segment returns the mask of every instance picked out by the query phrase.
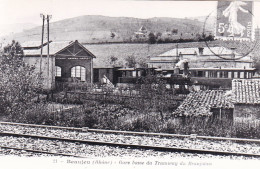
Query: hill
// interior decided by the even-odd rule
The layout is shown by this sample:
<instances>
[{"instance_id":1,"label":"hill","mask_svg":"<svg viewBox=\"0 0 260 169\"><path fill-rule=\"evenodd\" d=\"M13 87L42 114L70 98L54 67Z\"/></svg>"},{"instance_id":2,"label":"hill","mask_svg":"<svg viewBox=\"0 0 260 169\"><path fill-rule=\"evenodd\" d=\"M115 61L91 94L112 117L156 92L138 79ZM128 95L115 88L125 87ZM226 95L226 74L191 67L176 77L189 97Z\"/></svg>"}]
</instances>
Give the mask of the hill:
<instances>
[{"instance_id":1,"label":"hill","mask_svg":"<svg viewBox=\"0 0 260 169\"><path fill-rule=\"evenodd\" d=\"M148 32L152 32L156 33L160 32L162 35L171 33L173 29L178 30L178 32L173 36L185 36L188 34L194 34L203 32L203 22L195 19L169 18L158 17L154 18L146 19L142 19L127 17L114 17L91 15L87 15L85 16L81 16L50 23L50 39L55 41L72 40L79 40L80 42L91 43L114 42L129 42L130 39L134 37L136 32L143 26L147 29ZM41 38L41 26L39 26L34 28L25 30L22 32L3 37L7 40L5 41L14 39L21 42L28 41L39 41ZM112 39L111 32L115 35Z\"/></svg>"},{"instance_id":2,"label":"hill","mask_svg":"<svg viewBox=\"0 0 260 169\"><path fill-rule=\"evenodd\" d=\"M24 31L25 30L31 29L37 26L39 26L33 23L18 23L16 24L0 24L0 36L5 36L9 34L19 33Z\"/></svg>"}]
</instances>

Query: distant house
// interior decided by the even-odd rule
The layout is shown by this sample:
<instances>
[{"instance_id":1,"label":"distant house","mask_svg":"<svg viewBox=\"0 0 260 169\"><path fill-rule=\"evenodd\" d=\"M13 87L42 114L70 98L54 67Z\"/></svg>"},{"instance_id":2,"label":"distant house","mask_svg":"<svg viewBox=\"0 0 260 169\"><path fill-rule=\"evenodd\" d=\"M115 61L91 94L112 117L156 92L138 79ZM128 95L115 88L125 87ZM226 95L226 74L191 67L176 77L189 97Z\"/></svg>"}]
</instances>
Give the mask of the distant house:
<instances>
[{"instance_id":1,"label":"distant house","mask_svg":"<svg viewBox=\"0 0 260 169\"><path fill-rule=\"evenodd\" d=\"M232 100L234 104L234 117L242 117L252 119L260 119L260 79L236 79L232 81L232 91L233 93Z\"/></svg>"},{"instance_id":2,"label":"distant house","mask_svg":"<svg viewBox=\"0 0 260 169\"><path fill-rule=\"evenodd\" d=\"M250 56L247 56L243 57L239 54L234 51L234 49L229 49L225 47L218 47L214 46L216 47L203 47L181 48L175 48L166 52L163 53L157 56L151 57L148 63L149 67L159 67L166 70L169 69L173 69L178 61L182 59L187 59L191 68L211 68L215 67L234 68L252 68L253 62L253 61ZM229 59L236 58L240 58L241 56L241 59L231 60L227 60Z\"/></svg>"},{"instance_id":3,"label":"distant house","mask_svg":"<svg viewBox=\"0 0 260 169\"><path fill-rule=\"evenodd\" d=\"M22 44L24 51L24 61L36 67L36 72L42 72L43 80L43 85L44 89L55 89L55 82L66 82L79 81L83 82L92 83L93 81L93 59L95 56L88 50L76 40L76 41L70 41L55 42L49 41L49 59L47 55L47 50L48 46L46 42L41 46L40 42L26 42ZM41 47L42 48L42 60L41 58ZM40 67L41 60L43 61Z\"/></svg>"},{"instance_id":4,"label":"distant house","mask_svg":"<svg viewBox=\"0 0 260 169\"><path fill-rule=\"evenodd\" d=\"M143 26L136 32L135 31L135 36L139 38L143 38L147 37L148 33L147 29Z\"/></svg>"}]
</instances>

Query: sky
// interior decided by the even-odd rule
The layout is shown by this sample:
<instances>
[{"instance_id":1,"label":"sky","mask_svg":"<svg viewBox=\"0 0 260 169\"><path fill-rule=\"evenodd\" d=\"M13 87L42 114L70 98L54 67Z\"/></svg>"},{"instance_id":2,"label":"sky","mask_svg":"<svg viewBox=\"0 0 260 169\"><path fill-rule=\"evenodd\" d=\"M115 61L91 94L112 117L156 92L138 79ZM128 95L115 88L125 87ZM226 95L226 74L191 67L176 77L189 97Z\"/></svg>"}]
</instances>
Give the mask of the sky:
<instances>
[{"instance_id":1,"label":"sky","mask_svg":"<svg viewBox=\"0 0 260 169\"><path fill-rule=\"evenodd\" d=\"M49 14L53 16L52 20L56 21L68 18L84 15L96 15L117 16L121 16L141 18L162 17L178 17L201 16L206 15L212 11L216 5L216 2L184 2L162 1L142 1L110 0L43 0L0 0L0 19L2 24L8 24L30 22L40 24L41 22L40 17L40 13ZM204 9L201 10L202 4Z\"/></svg>"},{"instance_id":2,"label":"sky","mask_svg":"<svg viewBox=\"0 0 260 169\"><path fill-rule=\"evenodd\" d=\"M127 0L58 0L0 0L0 25L12 24L19 23L33 23L38 25L42 24L41 23L40 13L53 15L52 16L51 22L83 15L91 15L120 16L141 18L162 17L172 17L179 18L201 16L206 16L212 12L216 10L217 1L141 1L137 0L133 1ZM255 23L260 26L260 1L254 3L254 7Z\"/></svg>"}]
</instances>

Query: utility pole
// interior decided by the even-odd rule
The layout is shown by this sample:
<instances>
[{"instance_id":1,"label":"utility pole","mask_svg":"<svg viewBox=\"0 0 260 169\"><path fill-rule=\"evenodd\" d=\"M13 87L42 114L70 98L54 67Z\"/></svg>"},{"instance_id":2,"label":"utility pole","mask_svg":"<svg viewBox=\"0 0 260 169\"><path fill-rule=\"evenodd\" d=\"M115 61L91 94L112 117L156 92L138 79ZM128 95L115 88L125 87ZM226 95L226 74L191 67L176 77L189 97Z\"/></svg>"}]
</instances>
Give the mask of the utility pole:
<instances>
[{"instance_id":1,"label":"utility pole","mask_svg":"<svg viewBox=\"0 0 260 169\"><path fill-rule=\"evenodd\" d=\"M48 74L50 74L49 70L50 71L49 65L50 67L49 62L50 62L49 59L49 20L50 20L52 16L51 15L47 15L47 67L48 65L47 70L47 78L48 76L47 82L49 86L49 84L50 80L49 82L50 75ZM51 84L52 82L52 76L51 78Z\"/></svg>"},{"instance_id":2,"label":"utility pole","mask_svg":"<svg viewBox=\"0 0 260 169\"><path fill-rule=\"evenodd\" d=\"M45 16L46 15L40 14L40 17L43 19L42 30L41 44L41 48L40 63L40 75L42 72L42 58L43 48L43 44L44 30Z\"/></svg>"}]
</instances>

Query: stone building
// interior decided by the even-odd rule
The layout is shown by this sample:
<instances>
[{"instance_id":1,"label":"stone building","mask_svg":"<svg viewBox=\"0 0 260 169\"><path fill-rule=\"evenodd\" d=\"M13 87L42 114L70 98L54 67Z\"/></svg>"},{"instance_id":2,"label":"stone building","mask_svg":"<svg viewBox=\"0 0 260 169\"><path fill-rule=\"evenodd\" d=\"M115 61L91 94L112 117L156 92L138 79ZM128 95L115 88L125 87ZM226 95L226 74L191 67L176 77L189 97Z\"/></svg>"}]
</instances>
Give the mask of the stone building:
<instances>
[{"instance_id":1,"label":"stone building","mask_svg":"<svg viewBox=\"0 0 260 169\"><path fill-rule=\"evenodd\" d=\"M236 79L232 81L232 94L233 92L232 100L234 104L234 117L242 117L250 119L260 119L260 79Z\"/></svg>"}]
</instances>

